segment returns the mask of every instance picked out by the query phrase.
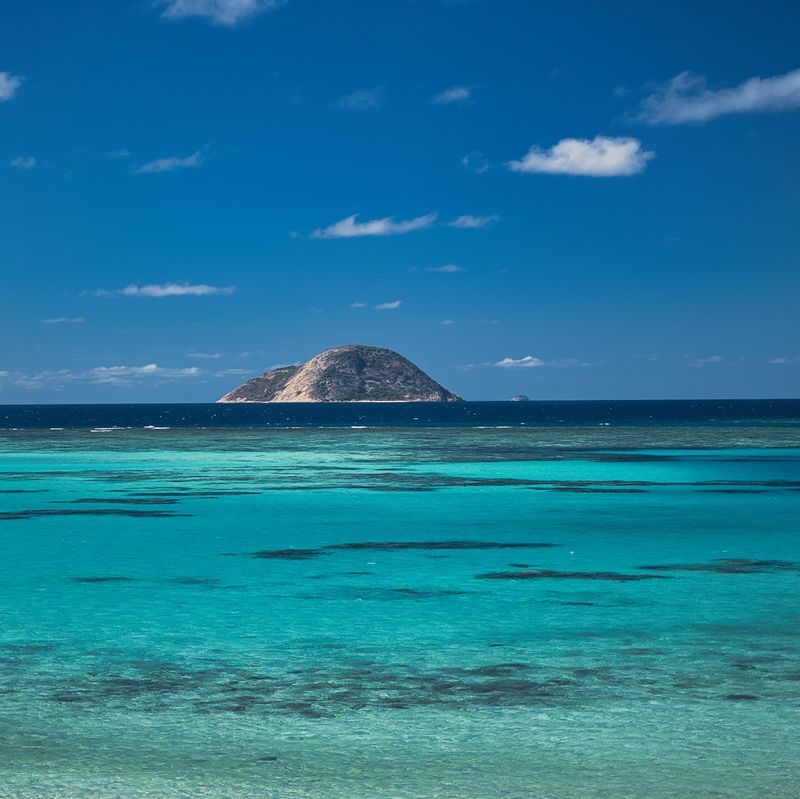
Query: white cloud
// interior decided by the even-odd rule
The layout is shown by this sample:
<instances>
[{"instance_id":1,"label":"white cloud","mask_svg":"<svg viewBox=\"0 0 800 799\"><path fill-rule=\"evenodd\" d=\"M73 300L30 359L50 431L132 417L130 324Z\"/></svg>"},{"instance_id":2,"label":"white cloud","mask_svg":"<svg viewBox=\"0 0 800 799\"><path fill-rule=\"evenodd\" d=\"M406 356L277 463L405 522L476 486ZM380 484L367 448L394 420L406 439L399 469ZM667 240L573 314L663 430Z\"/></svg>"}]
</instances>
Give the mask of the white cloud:
<instances>
[{"instance_id":1,"label":"white cloud","mask_svg":"<svg viewBox=\"0 0 800 799\"><path fill-rule=\"evenodd\" d=\"M356 302L351 303L350 308L353 309L362 309L368 307L368 303L360 301L356 301Z\"/></svg>"},{"instance_id":2,"label":"white cloud","mask_svg":"<svg viewBox=\"0 0 800 799\"><path fill-rule=\"evenodd\" d=\"M338 108L349 110L362 111L380 108L381 102L382 86L377 86L370 89L359 90L340 98L336 104Z\"/></svg>"},{"instance_id":3,"label":"white cloud","mask_svg":"<svg viewBox=\"0 0 800 799\"><path fill-rule=\"evenodd\" d=\"M472 151L466 155L460 160L465 169L476 174L482 174L489 170L489 165L483 154L478 151Z\"/></svg>"},{"instance_id":4,"label":"white cloud","mask_svg":"<svg viewBox=\"0 0 800 799\"><path fill-rule=\"evenodd\" d=\"M800 364L800 356L783 356L771 358L767 362L768 364L779 365Z\"/></svg>"},{"instance_id":5,"label":"white cloud","mask_svg":"<svg viewBox=\"0 0 800 799\"><path fill-rule=\"evenodd\" d=\"M641 173L655 153L642 149L641 143L638 139L626 137L609 137L597 135L593 140L567 138L562 140L548 150L533 146L521 160L508 162L507 167L515 172L578 175L597 177L629 176Z\"/></svg>"},{"instance_id":6,"label":"white cloud","mask_svg":"<svg viewBox=\"0 0 800 799\"><path fill-rule=\"evenodd\" d=\"M471 87L461 85L457 85L449 88L432 98L432 103L439 105L444 105L465 102L471 98Z\"/></svg>"},{"instance_id":7,"label":"white cloud","mask_svg":"<svg viewBox=\"0 0 800 799\"><path fill-rule=\"evenodd\" d=\"M116 384L126 384L141 378L158 377L172 379L179 378L194 377L201 374L199 367L189 367L176 369L160 367L154 362L143 366L121 366L95 367L86 374L92 382Z\"/></svg>"},{"instance_id":8,"label":"white cloud","mask_svg":"<svg viewBox=\"0 0 800 799\"><path fill-rule=\"evenodd\" d=\"M650 124L677 124L708 121L723 115L786 110L800 107L800 68L782 75L767 78L753 77L734 87L716 90L709 89L706 78L688 71L679 74L642 101L639 119Z\"/></svg>"},{"instance_id":9,"label":"white cloud","mask_svg":"<svg viewBox=\"0 0 800 799\"><path fill-rule=\"evenodd\" d=\"M706 357L697 357L690 360L689 365L697 367L701 366L725 363L725 359L718 355L713 355Z\"/></svg>"},{"instance_id":10,"label":"white cloud","mask_svg":"<svg viewBox=\"0 0 800 799\"><path fill-rule=\"evenodd\" d=\"M517 359L506 357L492 365L503 368L533 368L547 366L546 362L534 356L529 355Z\"/></svg>"},{"instance_id":11,"label":"white cloud","mask_svg":"<svg viewBox=\"0 0 800 799\"><path fill-rule=\"evenodd\" d=\"M192 17L201 17L206 18L214 24L225 26L235 26L256 15L265 11L275 9L283 5L286 0L162 0L161 4L165 6L162 16L168 19L178 19Z\"/></svg>"},{"instance_id":12,"label":"white cloud","mask_svg":"<svg viewBox=\"0 0 800 799\"><path fill-rule=\"evenodd\" d=\"M197 151L186 157L179 157L175 156L156 159L146 163L134 170L136 174L149 174L169 172L181 169L198 167L202 163L203 157L201 151Z\"/></svg>"},{"instance_id":13,"label":"white cloud","mask_svg":"<svg viewBox=\"0 0 800 799\"><path fill-rule=\"evenodd\" d=\"M111 151L107 154L109 158L118 159L122 159L130 157L131 153L129 149L125 148L115 150Z\"/></svg>"},{"instance_id":14,"label":"white cloud","mask_svg":"<svg viewBox=\"0 0 800 799\"><path fill-rule=\"evenodd\" d=\"M443 319L440 324L444 326L446 326L454 324L454 320L448 319Z\"/></svg>"},{"instance_id":15,"label":"white cloud","mask_svg":"<svg viewBox=\"0 0 800 799\"><path fill-rule=\"evenodd\" d=\"M87 320L82 315L77 317L58 317L45 319L41 320L41 323L46 324L64 324L83 323Z\"/></svg>"},{"instance_id":16,"label":"white cloud","mask_svg":"<svg viewBox=\"0 0 800 799\"><path fill-rule=\"evenodd\" d=\"M448 226L463 229L477 229L482 228L500 219L500 215L495 214L483 216L462 215L451 221L446 223Z\"/></svg>"},{"instance_id":17,"label":"white cloud","mask_svg":"<svg viewBox=\"0 0 800 799\"><path fill-rule=\"evenodd\" d=\"M372 306L377 310L394 310L399 308L402 303L402 299L393 301L386 302Z\"/></svg>"},{"instance_id":18,"label":"white cloud","mask_svg":"<svg viewBox=\"0 0 800 799\"><path fill-rule=\"evenodd\" d=\"M419 230L430 228L438 217L436 212L408 220L395 221L391 216L364 222L357 222L359 214L354 214L324 228L318 228L311 233L311 238L325 239L358 237L365 236L376 236L397 235Z\"/></svg>"},{"instance_id":19,"label":"white cloud","mask_svg":"<svg viewBox=\"0 0 800 799\"><path fill-rule=\"evenodd\" d=\"M250 369L240 368L229 368L214 372L212 376L215 377L224 377L232 375L242 375L253 374L254 370Z\"/></svg>"},{"instance_id":20,"label":"white cloud","mask_svg":"<svg viewBox=\"0 0 800 799\"><path fill-rule=\"evenodd\" d=\"M161 367L154 363L141 366L102 366L83 371L73 371L68 369L48 370L33 373L11 372L0 373L0 375L9 379L16 385L29 389L43 389L58 390L65 385L78 383L119 385L123 386L156 378L168 380L201 377L204 373L198 367L174 368Z\"/></svg>"},{"instance_id":21,"label":"white cloud","mask_svg":"<svg viewBox=\"0 0 800 799\"><path fill-rule=\"evenodd\" d=\"M17 156L9 161L9 165L13 168L24 170L30 170L36 167L37 162L35 157L31 156Z\"/></svg>"},{"instance_id":22,"label":"white cloud","mask_svg":"<svg viewBox=\"0 0 800 799\"><path fill-rule=\"evenodd\" d=\"M233 286L222 287L203 284L170 283L152 284L141 285L131 284L121 289L109 290L100 290L93 292L96 296L117 296L138 297L159 298L179 296L202 296L222 294L231 294L237 289Z\"/></svg>"},{"instance_id":23,"label":"white cloud","mask_svg":"<svg viewBox=\"0 0 800 799\"><path fill-rule=\"evenodd\" d=\"M214 360L222 358L222 354L218 352L211 352L211 353L192 351L186 352L186 357L194 359L201 359L205 360L212 359Z\"/></svg>"},{"instance_id":24,"label":"white cloud","mask_svg":"<svg viewBox=\"0 0 800 799\"><path fill-rule=\"evenodd\" d=\"M462 267L456 264L446 264L441 266L435 267L429 267L425 270L428 272L441 273L457 273L463 271Z\"/></svg>"},{"instance_id":25,"label":"white cloud","mask_svg":"<svg viewBox=\"0 0 800 799\"><path fill-rule=\"evenodd\" d=\"M22 82L22 77L11 75L9 72L3 71L0 74L0 102L4 102L13 99Z\"/></svg>"}]
</instances>

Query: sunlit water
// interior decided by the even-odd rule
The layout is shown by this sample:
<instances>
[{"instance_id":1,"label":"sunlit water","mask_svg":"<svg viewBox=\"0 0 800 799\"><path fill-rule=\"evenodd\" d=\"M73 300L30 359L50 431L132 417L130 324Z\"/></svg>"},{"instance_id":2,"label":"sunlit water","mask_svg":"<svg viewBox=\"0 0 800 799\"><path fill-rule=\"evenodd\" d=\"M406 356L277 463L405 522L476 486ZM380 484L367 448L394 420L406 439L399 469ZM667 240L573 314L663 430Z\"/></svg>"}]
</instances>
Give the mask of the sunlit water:
<instances>
[{"instance_id":1,"label":"sunlit water","mask_svg":"<svg viewBox=\"0 0 800 799\"><path fill-rule=\"evenodd\" d=\"M448 799L618 799L796 797L800 778L800 439L795 425L703 427L299 430L241 429L20 430L0 432L0 797L268 797Z\"/></svg>"}]
</instances>

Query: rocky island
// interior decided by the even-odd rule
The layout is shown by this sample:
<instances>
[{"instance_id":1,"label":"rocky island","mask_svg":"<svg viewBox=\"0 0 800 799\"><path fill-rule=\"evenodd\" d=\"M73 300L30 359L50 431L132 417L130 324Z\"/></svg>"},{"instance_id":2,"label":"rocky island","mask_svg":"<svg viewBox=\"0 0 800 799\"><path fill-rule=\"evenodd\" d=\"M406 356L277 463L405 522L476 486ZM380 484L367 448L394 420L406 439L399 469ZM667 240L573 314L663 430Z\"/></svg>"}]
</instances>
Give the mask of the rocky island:
<instances>
[{"instance_id":1,"label":"rocky island","mask_svg":"<svg viewBox=\"0 0 800 799\"><path fill-rule=\"evenodd\" d=\"M218 399L220 403L322 402L445 402L462 401L461 397L446 389L401 355L389 349L362 345L346 345L327 349L303 364L276 368L246 382Z\"/></svg>"}]
</instances>

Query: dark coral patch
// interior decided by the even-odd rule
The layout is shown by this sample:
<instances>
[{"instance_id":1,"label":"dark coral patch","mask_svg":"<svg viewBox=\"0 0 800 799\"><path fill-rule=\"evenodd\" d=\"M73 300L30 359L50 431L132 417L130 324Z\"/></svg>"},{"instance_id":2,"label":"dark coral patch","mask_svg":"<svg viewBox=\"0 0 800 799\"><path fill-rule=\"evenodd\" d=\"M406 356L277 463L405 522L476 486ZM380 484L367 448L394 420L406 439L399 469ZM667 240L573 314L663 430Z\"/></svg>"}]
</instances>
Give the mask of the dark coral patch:
<instances>
[{"instance_id":1,"label":"dark coral patch","mask_svg":"<svg viewBox=\"0 0 800 799\"><path fill-rule=\"evenodd\" d=\"M640 581L644 579L670 579L662 575L627 574L612 572L583 572L561 571L545 569L508 572L494 572L477 575L479 579L514 580L557 579L576 579L621 582Z\"/></svg>"},{"instance_id":2,"label":"dark coral patch","mask_svg":"<svg viewBox=\"0 0 800 799\"><path fill-rule=\"evenodd\" d=\"M305 560L318 557L326 553L324 549L315 549L311 548L307 549L293 548L288 549L270 550L265 550L252 553L252 557L262 559Z\"/></svg>"},{"instance_id":3,"label":"dark coral patch","mask_svg":"<svg viewBox=\"0 0 800 799\"><path fill-rule=\"evenodd\" d=\"M136 498L132 497L120 498L93 498L81 498L62 501L77 504L106 504L137 505L153 505L176 504L178 500L171 498Z\"/></svg>"},{"instance_id":4,"label":"dark coral patch","mask_svg":"<svg viewBox=\"0 0 800 799\"><path fill-rule=\"evenodd\" d=\"M464 540L452 540L450 541L410 541L360 542L330 545L325 549L338 550L359 550L382 551L413 550L470 550L493 549L540 548L547 548L557 546L550 543L474 541Z\"/></svg>"},{"instance_id":5,"label":"dark coral patch","mask_svg":"<svg viewBox=\"0 0 800 799\"><path fill-rule=\"evenodd\" d=\"M158 510L139 510L115 508L99 508L97 509L42 509L5 512L0 512L0 520L21 520L40 517L59 516L122 516L138 518L168 518L188 515L174 513L170 511Z\"/></svg>"},{"instance_id":6,"label":"dark coral patch","mask_svg":"<svg viewBox=\"0 0 800 799\"><path fill-rule=\"evenodd\" d=\"M716 559L709 563L687 564L660 564L639 566L638 569L653 571L675 571L708 572L720 574L761 574L795 572L800 572L800 562L762 559L726 558L724 559Z\"/></svg>"}]
</instances>

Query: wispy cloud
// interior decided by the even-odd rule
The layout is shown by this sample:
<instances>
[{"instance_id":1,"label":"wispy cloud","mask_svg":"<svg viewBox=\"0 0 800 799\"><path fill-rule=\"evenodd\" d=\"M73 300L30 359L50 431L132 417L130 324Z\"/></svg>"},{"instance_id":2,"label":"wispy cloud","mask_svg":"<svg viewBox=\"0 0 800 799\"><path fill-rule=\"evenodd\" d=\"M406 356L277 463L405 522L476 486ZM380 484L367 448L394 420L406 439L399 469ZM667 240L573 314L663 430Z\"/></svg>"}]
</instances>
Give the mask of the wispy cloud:
<instances>
[{"instance_id":1,"label":"wispy cloud","mask_svg":"<svg viewBox=\"0 0 800 799\"><path fill-rule=\"evenodd\" d=\"M158 377L171 379L193 377L198 376L201 370L197 367L175 368L159 367L155 362L141 366L105 366L92 368L87 374L92 382L116 384L126 384L142 378Z\"/></svg>"},{"instance_id":2,"label":"wispy cloud","mask_svg":"<svg viewBox=\"0 0 800 799\"><path fill-rule=\"evenodd\" d=\"M402 303L402 300L396 300L378 304L372 307L377 310L395 310L399 308Z\"/></svg>"},{"instance_id":3,"label":"wispy cloud","mask_svg":"<svg viewBox=\"0 0 800 799\"><path fill-rule=\"evenodd\" d=\"M787 366L793 364L800 363L800 355L783 355L777 358L771 358L766 362L780 366Z\"/></svg>"},{"instance_id":4,"label":"wispy cloud","mask_svg":"<svg viewBox=\"0 0 800 799\"><path fill-rule=\"evenodd\" d=\"M193 17L205 18L217 25L233 27L260 13L278 8L284 4L286 0L162 0L161 4L164 8L162 16L168 19L179 19Z\"/></svg>"},{"instance_id":5,"label":"wispy cloud","mask_svg":"<svg viewBox=\"0 0 800 799\"><path fill-rule=\"evenodd\" d=\"M542 173L575 175L596 177L629 176L642 172L650 159L654 156L653 152L643 150L641 143L638 139L626 137L609 137L597 135L593 140L568 138L562 140L548 150L544 150L534 145L521 160L508 162L507 167L513 171L523 173Z\"/></svg>"},{"instance_id":6,"label":"wispy cloud","mask_svg":"<svg viewBox=\"0 0 800 799\"><path fill-rule=\"evenodd\" d=\"M485 227L494 222L499 221L500 216L496 214L482 216L462 215L451 221L446 223L448 226L463 229L477 229Z\"/></svg>"},{"instance_id":7,"label":"wispy cloud","mask_svg":"<svg viewBox=\"0 0 800 799\"><path fill-rule=\"evenodd\" d=\"M131 153L129 149L125 148L114 150L108 152L107 157L114 159L122 159L130 157Z\"/></svg>"},{"instance_id":8,"label":"wispy cloud","mask_svg":"<svg viewBox=\"0 0 800 799\"><path fill-rule=\"evenodd\" d=\"M218 370L211 375L214 377L225 377L235 375L243 375L254 374L254 370L250 369L240 368L228 368L226 369Z\"/></svg>"},{"instance_id":9,"label":"wispy cloud","mask_svg":"<svg viewBox=\"0 0 800 799\"><path fill-rule=\"evenodd\" d=\"M351 303L350 308L353 309L362 309L368 307L368 303L360 301L356 301L356 302Z\"/></svg>"},{"instance_id":10,"label":"wispy cloud","mask_svg":"<svg viewBox=\"0 0 800 799\"><path fill-rule=\"evenodd\" d=\"M65 317L61 317L49 318L41 320L41 324L78 324L83 323L87 320L84 316L72 317Z\"/></svg>"},{"instance_id":11,"label":"wispy cloud","mask_svg":"<svg viewBox=\"0 0 800 799\"><path fill-rule=\"evenodd\" d=\"M800 364L800 356L780 356L772 358L767 361L768 364L777 365L785 365Z\"/></svg>"},{"instance_id":12,"label":"wispy cloud","mask_svg":"<svg viewBox=\"0 0 800 799\"><path fill-rule=\"evenodd\" d=\"M162 284L147 284L143 285L131 284L123 288L111 290L98 290L92 293L98 296L115 296L161 298L180 296L204 296L221 294L226 295L231 294L237 290L235 286L222 287L203 284L173 283L164 283Z\"/></svg>"},{"instance_id":13,"label":"wispy cloud","mask_svg":"<svg viewBox=\"0 0 800 799\"><path fill-rule=\"evenodd\" d=\"M461 160L462 166L467 170L476 174L482 174L489 170L489 163L481 152L477 151L473 151L465 155Z\"/></svg>"},{"instance_id":14,"label":"wispy cloud","mask_svg":"<svg viewBox=\"0 0 800 799\"><path fill-rule=\"evenodd\" d=\"M465 102L471 99L472 93L470 86L457 85L449 88L443 91L432 98L431 103L438 105L445 105Z\"/></svg>"},{"instance_id":15,"label":"wispy cloud","mask_svg":"<svg viewBox=\"0 0 800 799\"><path fill-rule=\"evenodd\" d=\"M395 221L393 217L388 217L362 222L358 221L359 214L354 214L324 228L318 228L311 233L311 238L324 239L349 238L356 237L398 235L430 228L436 221L438 214L434 212L426 215L407 220Z\"/></svg>"},{"instance_id":16,"label":"wispy cloud","mask_svg":"<svg viewBox=\"0 0 800 799\"><path fill-rule=\"evenodd\" d=\"M158 366L155 362L140 366L117 365L113 366L100 366L82 371L75 371L67 369L47 370L32 373L16 372L5 372L0 374L5 380L23 388L35 390L39 389L58 390L67 385L74 384L102 384L123 386L150 381L159 382L163 380L184 379L202 377L205 373L197 367L173 368Z\"/></svg>"},{"instance_id":17,"label":"wispy cloud","mask_svg":"<svg viewBox=\"0 0 800 799\"><path fill-rule=\"evenodd\" d=\"M22 170L31 170L35 168L37 163L36 158L32 156L17 156L9 161L9 165L10 167Z\"/></svg>"},{"instance_id":18,"label":"wispy cloud","mask_svg":"<svg viewBox=\"0 0 800 799\"><path fill-rule=\"evenodd\" d=\"M341 109L360 111L380 108L382 101L383 86L375 86L374 88L358 90L342 97L337 101L336 106Z\"/></svg>"},{"instance_id":19,"label":"wispy cloud","mask_svg":"<svg viewBox=\"0 0 800 799\"><path fill-rule=\"evenodd\" d=\"M727 362L722 356L715 355L704 357L694 357L689 361L689 365L695 367L700 367L708 365L722 364Z\"/></svg>"},{"instance_id":20,"label":"wispy cloud","mask_svg":"<svg viewBox=\"0 0 800 799\"><path fill-rule=\"evenodd\" d=\"M186 353L186 357L194 359L211 360L216 360L222 358L222 354L218 352L204 352L190 351Z\"/></svg>"},{"instance_id":21,"label":"wispy cloud","mask_svg":"<svg viewBox=\"0 0 800 799\"><path fill-rule=\"evenodd\" d=\"M709 88L706 77L686 71L679 74L642 101L638 120L653 124L702 123L723 115L776 111L800 108L800 68L782 75L767 78L753 77L734 87L714 90Z\"/></svg>"},{"instance_id":22,"label":"wispy cloud","mask_svg":"<svg viewBox=\"0 0 800 799\"><path fill-rule=\"evenodd\" d=\"M455 273L462 272L463 268L456 264L451 263L435 267L429 267L424 270L428 272L439 273Z\"/></svg>"},{"instance_id":23,"label":"wispy cloud","mask_svg":"<svg viewBox=\"0 0 800 799\"><path fill-rule=\"evenodd\" d=\"M4 102L13 99L22 83L22 78L19 76L15 76L5 70L0 73L0 102Z\"/></svg>"},{"instance_id":24,"label":"wispy cloud","mask_svg":"<svg viewBox=\"0 0 800 799\"><path fill-rule=\"evenodd\" d=\"M439 323L443 326L448 326L454 324L454 320L448 319L444 319Z\"/></svg>"},{"instance_id":25,"label":"wispy cloud","mask_svg":"<svg viewBox=\"0 0 800 799\"><path fill-rule=\"evenodd\" d=\"M155 159L142 165L135 170L135 174L149 174L170 172L182 169L193 168L197 167L202 163L203 159L202 151L197 151L186 157L173 156Z\"/></svg>"},{"instance_id":26,"label":"wispy cloud","mask_svg":"<svg viewBox=\"0 0 800 799\"><path fill-rule=\"evenodd\" d=\"M546 366L548 363L537 357L529 355L516 359L509 357L503 358L492 365L503 368L534 368Z\"/></svg>"}]
</instances>

